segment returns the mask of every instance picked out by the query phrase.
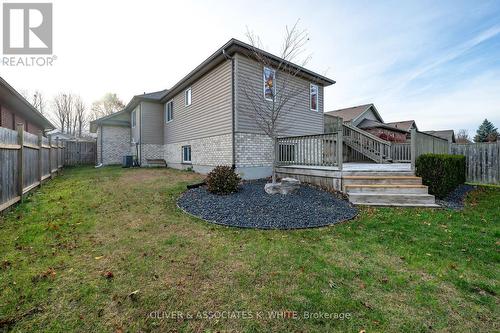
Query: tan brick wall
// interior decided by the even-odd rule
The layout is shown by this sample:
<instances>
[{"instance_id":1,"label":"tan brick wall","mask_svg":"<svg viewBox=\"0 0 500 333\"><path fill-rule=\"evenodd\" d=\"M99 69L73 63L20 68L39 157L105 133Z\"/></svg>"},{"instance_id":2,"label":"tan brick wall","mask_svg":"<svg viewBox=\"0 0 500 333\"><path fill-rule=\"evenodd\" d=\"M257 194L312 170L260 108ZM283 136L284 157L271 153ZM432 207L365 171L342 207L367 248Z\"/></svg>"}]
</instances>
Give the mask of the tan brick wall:
<instances>
[{"instance_id":1,"label":"tan brick wall","mask_svg":"<svg viewBox=\"0 0 500 333\"><path fill-rule=\"evenodd\" d=\"M190 140L174 143L164 145L164 157L168 165L175 168L186 168L190 165L182 165L182 146L191 145L191 156L193 169L202 173L206 173L214 167L218 165L232 165L232 134L224 134L226 135L215 136L192 140Z\"/></svg>"},{"instance_id":2,"label":"tan brick wall","mask_svg":"<svg viewBox=\"0 0 500 333\"><path fill-rule=\"evenodd\" d=\"M272 166L272 140L267 136L262 134L246 133L235 133L236 151L236 167L265 167Z\"/></svg>"},{"instance_id":3,"label":"tan brick wall","mask_svg":"<svg viewBox=\"0 0 500 333\"><path fill-rule=\"evenodd\" d=\"M121 164L123 156L132 154L130 142L130 128L115 126L104 126L98 128L98 138L97 142L98 156L98 163L102 163L104 165L117 164ZM102 150L101 149L101 135L102 137ZM101 157L101 150L103 155Z\"/></svg>"}]
</instances>

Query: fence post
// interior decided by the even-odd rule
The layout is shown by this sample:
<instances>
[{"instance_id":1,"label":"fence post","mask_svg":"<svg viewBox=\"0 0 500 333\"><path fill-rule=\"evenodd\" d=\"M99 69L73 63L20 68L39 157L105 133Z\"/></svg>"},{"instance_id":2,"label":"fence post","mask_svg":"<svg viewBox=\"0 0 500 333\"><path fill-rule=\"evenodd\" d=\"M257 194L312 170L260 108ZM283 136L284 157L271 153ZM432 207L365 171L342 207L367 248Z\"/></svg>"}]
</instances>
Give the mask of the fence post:
<instances>
[{"instance_id":1,"label":"fence post","mask_svg":"<svg viewBox=\"0 0 500 333\"><path fill-rule=\"evenodd\" d=\"M40 131L38 133L38 144L39 148L38 155L38 177L40 188L42 184L43 170L43 133L44 132Z\"/></svg>"},{"instance_id":2,"label":"fence post","mask_svg":"<svg viewBox=\"0 0 500 333\"><path fill-rule=\"evenodd\" d=\"M23 170L24 152L24 124L18 122L17 127L18 140L18 145L20 145L20 147L18 151L18 163L17 167L18 174L17 172L18 188L18 194L22 203L23 199L23 192L24 174Z\"/></svg>"},{"instance_id":3,"label":"fence post","mask_svg":"<svg viewBox=\"0 0 500 333\"><path fill-rule=\"evenodd\" d=\"M56 163L57 175L59 175L59 168L60 162L59 164L60 156L60 144L59 137L56 137Z\"/></svg>"},{"instance_id":4,"label":"fence post","mask_svg":"<svg viewBox=\"0 0 500 333\"><path fill-rule=\"evenodd\" d=\"M341 125L337 132L337 156L338 166L339 170L342 170L343 166L343 130L342 125Z\"/></svg>"},{"instance_id":5,"label":"fence post","mask_svg":"<svg viewBox=\"0 0 500 333\"><path fill-rule=\"evenodd\" d=\"M411 147L410 151L411 159L411 169L414 173L415 169L416 153L416 129L412 128L410 132L411 134Z\"/></svg>"},{"instance_id":6,"label":"fence post","mask_svg":"<svg viewBox=\"0 0 500 333\"><path fill-rule=\"evenodd\" d=\"M53 178L52 169L52 136L49 136L49 158L48 162L49 166L49 174L51 179Z\"/></svg>"}]
</instances>

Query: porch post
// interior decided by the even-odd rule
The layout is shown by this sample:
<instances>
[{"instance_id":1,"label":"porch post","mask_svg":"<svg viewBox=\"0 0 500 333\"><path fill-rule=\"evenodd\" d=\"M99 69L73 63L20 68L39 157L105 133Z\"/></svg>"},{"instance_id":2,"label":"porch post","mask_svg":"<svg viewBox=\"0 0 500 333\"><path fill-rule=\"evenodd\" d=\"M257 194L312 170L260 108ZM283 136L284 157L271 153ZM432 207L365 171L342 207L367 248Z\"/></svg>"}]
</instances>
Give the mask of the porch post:
<instances>
[{"instance_id":1,"label":"porch post","mask_svg":"<svg viewBox=\"0 0 500 333\"><path fill-rule=\"evenodd\" d=\"M343 131L342 127L340 127L337 132L337 158L338 166L339 170L342 170L343 164Z\"/></svg>"},{"instance_id":2,"label":"porch post","mask_svg":"<svg viewBox=\"0 0 500 333\"><path fill-rule=\"evenodd\" d=\"M412 128L410 132L411 134L411 147L410 151L411 159L411 169L414 173L415 171L416 152L416 129Z\"/></svg>"}]
</instances>

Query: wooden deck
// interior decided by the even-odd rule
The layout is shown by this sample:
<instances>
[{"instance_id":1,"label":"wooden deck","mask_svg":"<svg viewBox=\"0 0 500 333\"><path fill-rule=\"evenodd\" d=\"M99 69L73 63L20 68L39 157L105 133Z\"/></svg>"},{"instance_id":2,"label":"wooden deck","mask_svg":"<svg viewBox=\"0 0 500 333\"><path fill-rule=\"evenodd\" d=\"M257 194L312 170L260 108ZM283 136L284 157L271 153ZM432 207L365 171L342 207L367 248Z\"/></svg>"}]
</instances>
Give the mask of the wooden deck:
<instances>
[{"instance_id":1,"label":"wooden deck","mask_svg":"<svg viewBox=\"0 0 500 333\"><path fill-rule=\"evenodd\" d=\"M388 163L384 164L370 163L344 163L343 165L342 172L362 171L385 172L411 172L411 163ZM281 166L278 168L304 169L314 170L331 171L339 171L339 168L334 166L325 166L303 165L287 165L285 166Z\"/></svg>"}]
</instances>

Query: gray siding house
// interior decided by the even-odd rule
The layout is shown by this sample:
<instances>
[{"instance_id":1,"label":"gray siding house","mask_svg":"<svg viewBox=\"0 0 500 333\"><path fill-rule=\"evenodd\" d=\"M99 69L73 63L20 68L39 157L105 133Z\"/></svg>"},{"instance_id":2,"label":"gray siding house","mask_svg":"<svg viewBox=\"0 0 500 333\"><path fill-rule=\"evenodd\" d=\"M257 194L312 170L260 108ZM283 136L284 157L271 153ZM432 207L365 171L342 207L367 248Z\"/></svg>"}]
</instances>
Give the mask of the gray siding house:
<instances>
[{"instance_id":1,"label":"gray siding house","mask_svg":"<svg viewBox=\"0 0 500 333\"><path fill-rule=\"evenodd\" d=\"M246 179L261 178L271 175L272 147L271 140L261 131L255 119L254 111L245 90L262 91L262 103L268 103L265 99L264 67L252 58L252 47L238 40L232 39L223 46L170 89L147 94L134 96L122 111L96 120L91 123L91 132L98 132L98 163L105 165L121 163L123 155L135 155L141 166L151 165L159 160L164 160L169 167L183 169L190 168L201 173L207 173L217 165L231 165ZM292 84L305 92L291 99L282 120L284 124L281 136L305 135L323 133L324 126L323 105L323 88L336 82L302 67L293 65L299 71ZM280 58L261 50L272 62L279 62ZM276 85L280 85L280 71L275 74ZM317 88L317 95L313 96L312 87ZM312 97L317 105L312 109Z\"/></svg>"}]
</instances>

